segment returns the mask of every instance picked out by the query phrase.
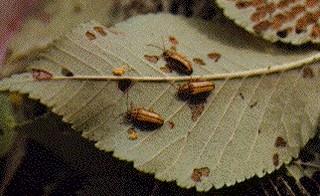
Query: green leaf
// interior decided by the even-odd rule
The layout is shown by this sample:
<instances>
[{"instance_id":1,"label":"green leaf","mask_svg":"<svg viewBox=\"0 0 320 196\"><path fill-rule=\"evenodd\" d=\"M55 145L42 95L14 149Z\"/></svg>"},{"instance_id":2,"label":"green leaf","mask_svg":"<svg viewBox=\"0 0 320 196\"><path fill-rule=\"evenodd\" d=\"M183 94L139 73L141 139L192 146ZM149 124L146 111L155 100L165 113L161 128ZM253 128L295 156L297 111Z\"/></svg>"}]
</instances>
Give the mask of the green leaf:
<instances>
[{"instance_id":1,"label":"green leaf","mask_svg":"<svg viewBox=\"0 0 320 196\"><path fill-rule=\"evenodd\" d=\"M0 106L1 104L0 111L0 157L6 153L12 146L15 139L16 133L13 129L13 128L16 124L13 114L12 108L10 103L8 99L8 93L2 93L1 91L0 96Z\"/></svg>"},{"instance_id":2,"label":"green leaf","mask_svg":"<svg viewBox=\"0 0 320 196\"><path fill-rule=\"evenodd\" d=\"M246 34L225 21L204 22L166 14L149 15L131 19L111 29L107 29L95 21L83 24L71 33L54 42L50 47L40 54L41 58L30 65L30 72L3 79L0 83L0 89L28 93L30 98L38 99L57 114L63 116L63 121L70 123L74 129L83 133L83 137L96 141L96 148L107 151L114 151L114 156L133 162L136 168L145 172L155 173L157 179L168 181L176 180L178 185L187 188L194 186L200 191L207 191L213 187L218 188L235 184L256 175L260 177L277 169L284 163L289 163L314 134L320 105L320 87L319 68L314 61L319 58L319 53L312 49L300 51L296 48L292 51L264 42ZM163 41L166 49L175 46L178 52L192 62L193 72L191 76L181 75L174 71L170 73L164 72L162 68L166 63L162 57L157 63L144 56L159 56L164 52L148 44L163 47ZM128 123L122 123L130 102L137 108L151 109L165 120L163 126L153 131L147 131ZM215 85L214 91L198 103L191 99L183 100L177 97L179 85L185 84L196 79L212 81ZM112 74L115 69L122 69L124 66L125 70L122 76ZM132 81L131 85L122 81ZM198 65L199 59L204 63ZM131 136L135 132L136 138ZM218 56L222 58L209 58Z\"/></svg>"}]
</instances>

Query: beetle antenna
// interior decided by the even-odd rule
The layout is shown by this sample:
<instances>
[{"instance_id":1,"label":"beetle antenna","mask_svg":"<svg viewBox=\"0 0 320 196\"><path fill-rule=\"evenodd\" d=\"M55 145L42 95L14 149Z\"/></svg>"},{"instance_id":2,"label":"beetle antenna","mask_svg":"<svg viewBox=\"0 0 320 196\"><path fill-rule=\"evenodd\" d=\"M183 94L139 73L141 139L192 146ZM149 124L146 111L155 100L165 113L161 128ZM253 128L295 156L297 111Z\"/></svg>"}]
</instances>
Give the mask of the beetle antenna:
<instances>
[{"instance_id":1,"label":"beetle antenna","mask_svg":"<svg viewBox=\"0 0 320 196\"><path fill-rule=\"evenodd\" d=\"M165 49L158 47L160 46L151 45L153 44L149 44L146 46L152 46L162 50L163 52L164 50Z\"/></svg>"},{"instance_id":2,"label":"beetle antenna","mask_svg":"<svg viewBox=\"0 0 320 196\"><path fill-rule=\"evenodd\" d=\"M130 92L127 92L126 101L127 111L129 111L128 108L129 110L128 101L128 93Z\"/></svg>"},{"instance_id":3,"label":"beetle antenna","mask_svg":"<svg viewBox=\"0 0 320 196\"><path fill-rule=\"evenodd\" d=\"M163 37L161 36L162 41L164 50L165 52L165 46Z\"/></svg>"}]
</instances>

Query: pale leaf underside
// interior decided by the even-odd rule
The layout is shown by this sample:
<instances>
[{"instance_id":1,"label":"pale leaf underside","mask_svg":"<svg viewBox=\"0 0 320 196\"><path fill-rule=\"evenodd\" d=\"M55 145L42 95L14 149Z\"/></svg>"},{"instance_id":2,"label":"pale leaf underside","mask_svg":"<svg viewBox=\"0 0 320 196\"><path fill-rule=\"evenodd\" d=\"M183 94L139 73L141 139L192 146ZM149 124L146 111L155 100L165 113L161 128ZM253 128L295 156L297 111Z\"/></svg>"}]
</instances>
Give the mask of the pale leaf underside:
<instances>
[{"instance_id":1,"label":"pale leaf underside","mask_svg":"<svg viewBox=\"0 0 320 196\"><path fill-rule=\"evenodd\" d=\"M306 67L291 69L287 68L302 66L302 61L309 62L318 55L315 51L291 53L267 43L249 43L245 40L257 40L235 30L231 35L229 24L216 22L208 23L165 14L152 15L140 16L119 24L110 31L94 21L82 25L69 34L56 41L31 64L31 68L48 72L54 77L50 80L38 80L33 78L30 73L15 75L0 82L0 90L16 91L29 94L30 98L38 99L56 113L62 116L64 121L72 124L74 129L83 132L84 137L97 142L95 147L107 151L113 151L116 157L134 162L136 168L146 172L155 173L156 178L167 181L176 180L178 185L184 187L196 186L197 190L206 191L213 187L219 188L225 185L229 186L256 175L262 176L273 171L284 163L289 163L293 157L297 157L299 150L314 134L320 103L319 90L320 92L319 67L315 62L307 65L313 73L304 71ZM144 55L160 55L163 51L146 45L151 44L162 47L161 36L165 41L166 48L170 48L168 36L174 37L179 43L176 47L178 52L190 59L202 59L204 66L192 63L194 72L191 76L182 76L174 72L168 73L161 70L165 63L162 58L157 63L147 61ZM123 124L123 113L127 111L127 106L131 101L136 108L152 109L164 119L164 125L153 131L147 131L136 128L132 131L130 123ZM215 82L215 89L201 105L194 105L189 101L179 100L176 95L179 84L183 84L197 77L202 77ZM135 81L125 94L117 88L118 82L125 77ZM114 76L112 70L124 67L125 71L122 76ZM218 61L208 58L208 53L221 53L221 57ZM94 27L102 27L105 33L94 31ZM67 69L73 76L64 77ZM285 69L271 74L267 71ZM200 110L194 119L195 108ZM277 145L279 137L283 143ZM261 73L251 77L251 73ZM130 136L134 131L135 137Z\"/></svg>"}]
</instances>

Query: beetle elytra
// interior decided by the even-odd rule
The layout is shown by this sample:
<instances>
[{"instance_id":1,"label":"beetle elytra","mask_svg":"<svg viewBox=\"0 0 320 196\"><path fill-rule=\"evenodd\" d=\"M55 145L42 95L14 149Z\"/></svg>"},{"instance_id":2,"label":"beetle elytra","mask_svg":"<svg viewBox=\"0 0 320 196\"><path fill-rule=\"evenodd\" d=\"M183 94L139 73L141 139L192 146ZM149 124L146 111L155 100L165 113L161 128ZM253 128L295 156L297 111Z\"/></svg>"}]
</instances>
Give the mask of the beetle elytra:
<instances>
[{"instance_id":1,"label":"beetle elytra","mask_svg":"<svg viewBox=\"0 0 320 196\"><path fill-rule=\"evenodd\" d=\"M134 109L136 108L132 109L125 113L129 116L129 117L140 122L149 123L160 126L162 126L164 122L163 118L161 117L157 114L153 112L143 109Z\"/></svg>"},{"instance_id":2,"label":"beetle elytra","mask_svg":"<svg viewBox=\"0 0 320 196\"><path fill-rule=\"evenodd\" d=\"M214 83L209 81L198 81L196 82L190 82L179 87L178 94L183 94L188 96L189 95L196 95L204 93L213 91L215 87Z\"/></svg>"},{"instance_id":3,"label":"beetle elytra","mask_svg":"<svg viewBox=\"0 0 320 196\"><path fill-rule=\"evenodd\" d=\"M193 73L193 68L190 61L187 58L180 54L176 52L170 51L165 49L165 46L163 49L159 47L154 45L149 44L146 46L152 46L162 50L163 52L162 56L163 56L169 67L169 68L174 69L179 72L183 74L190 75Z\"/></svg>"},{"instance_id":4,"label":"beetle elytra","mask_svg":"<svg viewBox=\"0 0 320 196\"><path fill-rule=\"evenodd\" d=\"M134 108L131 102L131 109L126 112L125 115L125 116L129 122L142 129L147 130L145 129L153 130L163 125L164 123L164 121L162 117L156 113L153 113L155 112L144 109L138 108Z\"/></svg>"}]
</instances>

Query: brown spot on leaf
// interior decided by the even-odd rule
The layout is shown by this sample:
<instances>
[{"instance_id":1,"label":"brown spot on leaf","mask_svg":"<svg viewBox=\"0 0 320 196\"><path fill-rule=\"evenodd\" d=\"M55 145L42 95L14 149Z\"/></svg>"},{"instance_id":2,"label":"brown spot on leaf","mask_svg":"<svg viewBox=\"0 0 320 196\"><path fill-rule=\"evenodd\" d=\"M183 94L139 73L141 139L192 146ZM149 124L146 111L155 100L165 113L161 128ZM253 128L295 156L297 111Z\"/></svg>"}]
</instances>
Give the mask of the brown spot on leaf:
<instances>
[{"instance_id":1,"label":"brown spot on leaf","mask_svg":"<svg viewBox=\"0 0 320 196\"><path fill-rule=\"evenodd\" d=\"M249 107L251 108L255 107L258 103L258 101L256 101L252 103Z\"/></svg>"},{"instance_id":2,"label":"brown spot on leaf","mask_svg":"<svg viewBox=\"0 0 320 196\"><path fill-rule=\"evenodd\" d=\"M291 19L290 15L293 15L295 17L300 14L306 11L306 8L305 7L301 5L297 5L297 6L291 8L290 14L287 15L287 17Z\"/></svg>"},{"instance_id":3,"label":"brown spot on leaf","mask_svg":"<svg viewBox=\"0 0 320 196\"><path fill-rule=\"evenodd\" d=\"M191 174L191 179L196 182L200 182L201 181L201 177L202 175L199 169L194 169L192 175Z\"/></svg>"},{"instance_id":4,"label":"brown spot on leaf","mask_svg":"<svg viewBox=\"0 0 320 196\"><path fill-rule=\"evenodd\" d=\"M121 92L126 93L134 84L134 82L132 80L128 79L122 79L124 80L119 80L117 86L117 87Z\"/></svg>"},{"instance_id":5,"label":"brown spot on leaf","mask_svg":"<svg viewBox=\"0 0 320 196\"><path fill-rule=\"evenodd\" d=\"M295 0L281 0L277 5L278 8L281 9L287 8L289 5L295 2Z\"/></svg>"},{"instance_id":6,"label":"brown spot on leaf","mask_svg":"<svg viewBox=\"0 0 320 196\"><path fill-rule=\"evenodd\" d=\"M93 40L97 38L96 37L92 32L88 31L87 31L85 35L89 40Z\"/></svg>"},{"instance_id":7,"label":"brown spot on leaf","mask_svg":"<svg viewBox=\"0 0 320 196\"><path fill-rule=\"evenodd\" d=\"M275 142L275 147L278 147L276 148L281 147L286 147L286 142L282 137L278 137Z\"/></svg>"},{"instance_id":8,"label":"brown spot on leaf","mask_svg":"<svg viewBox=\"0 0 320 196\"><path fill-rule=\"evenodd\" d=\"M170 129L173 129L175 126L174 122L170 121L168 122L170 126Z\"/></svg>"},{"instance_id":9,"label":"brown spot on leaf","mask_svg":"<svg viewBox=\"0 0 320 196\"><path fill-rule=\"evenodd\" d=\"M200 168L200 171L202 175L208 177L210 173L210 169L207 167L202 167L204 168Z\"/></svg>"},{"instance_id":10,"label":"brown spot on leaf","mask_svg":"<svg viewBox=\"0 0 320 196\"><path fill-rule=\"evenodd\" d=\"M303 70L303 78L312 78L314 75L312 69L309 67L304 67Z\"/></svg>"},{"instance_id":11,"label":"brown spot on leaf","mask_svg":"<svg viewBox=\"0 0 320 196\"><path fill-rule=\"evenodd\" d=\"M257 7L262 5L266 5L267 4L267 0L252 0L252 2L253 6Z\"/></svg>"},{"instance_id":12,"label":"brown spot on leaf","mask_svg":"<svg viewBox=\"0 0 320 196\"><path fill-rule=\"evenodd\" d=\"M159 56L154 55L152 56L148 55L144 55L145 59L146 59L150 62L153 63L157 63L159 59Z\"/></svg>"},{"instance_id":13,"label":"brown spot on leaf","mask_svg":"<svg viewBox=\"0 0 320 196\"><path fill-rule=\"evenodd\" d=\"M314 7L318 4L320 3L319 0L306 0L306 6L309 7Z\"/></svg>"},{"instance_id":14,"label":"brown spot on leaf","mask_svg":"<svg viewBox=\"0 0 320 196\"><path fill-rule=\"evenodd\" d=\"M107 34L107 32L101 27L97 26L92 28L94 29L94 30L102 36L106 36Z\"/></svg>"},{"instance_id":15,"label":"brown spot on leaf","mask_svg":"<svg viewBox=\"0 0 320 196\"><path fill-rule=\"evenodd\" d=\"M308 31L307 30L307 28L309 25L317 23L319 16L319 14L317 13L313 13L307 12L305 15L298 19L297 24L296 22L296 26L295 28L302 32Z\"/></svg>"},{"instance_id":16,"label":"brown spot on leaf","mask_svg":"<svg viewBox=\"0 0 320 196\"><path fill-rule=\"evenodd\" d=\"M277 30L281 28L282 26L286 21L287 20L287 16L283 14L280 14L282 13L276 15L272 18L272 22L273 24L269 27L273 30Z\"/></svg>"},{"instance_id":17,"label":"brown spot on leaf","mask_svg":"<svg viewBox=\"0 0 320 196\"><path fill-rule=\"evenodd\" d=\"M250 18L252 20L250 21L257 22L258 22L266 16L267 14L265 11L257 9L257 11L252 14Z\"/></svg>"},{"instance_id":18,"label":"brown spot on leaf","mask_svg":"<svg viewBox=\"0 0 320 196\"><path fill-rule=\"evenodd\" d=\"M266 4L262 6L257 7L255 12L251 15L250 19L254 22L258 22L262 19L268 15L272 14L275 10L276 9L274 4L272 3L270 4Z\"/></svg>"},{"instance_id":19,"label":"brown spot on leaf","mask_svg":"<svg viewBox=\"0 0 320 196\"><path fill-rule=\"evenodd\" d=\"M174 45L178 45L179 44L178 40L174 37L172 36L167 37L169 38L169 42Z\"/></svg>"},{"instance_id":20,"label":"brown spot on leaf","mask_svg":"<svg viewBox=\"0 0 320 196\"><path fill-rule=\"evenodd\" d=\"M200 116L204 109L204 105L203 103L201 104L196 105L192 104L189 104L190 110L191 108L192 115L191 119L194 121L196 121L199 116Z\"/></svg>"},{"instance_id":21,"label":"brown spot on leaf","mask_svg":"<svg viewBox=\"0 0 320 196\"><path fill-rule=\"evenodd\" d=\"M273 164L276 166L280 165L279 164L279 155L278 154L274 154L273 157Z\"/></svg>"},{"instance_id":22,"label":"brown spot on leaf","mask_svg":"<svg viewBox=\"0 0 320 196\"><path fill-rule=\"evenodd\" d=\"M191 175L191 179L196 182L200 182L201 181L201 177L203 176L208 177L210 173L210 169L208 167L204 167L199 169L197 168L196 167L193 171L193 174Z\"/></svg>"},{"instance_id":23,"label":"brown spot on leaf","mask_svg":"<svg viewBox=\"0 0 320 196\"><path fill-rule=\"evenodd\" d=\"M259 23L254 26L253 29L256 34L260 34L268 29L272 24L271 22L267 21L263 21Z\"/></svg>"},{"instance_id":24,"label":"brown spot on leaf","mask_svg":"<svg viewBox=\"0 0 320 196\"><path fill-rule=\"evenodd\" d=\"M212 59L216 62L221 58L221 54L219 53L210 53L206 56L208 56L208 58Z\"/></svg>"},{"instance_id":25,"label":"brown spot on leaf","mask_svg":"<svg viewBox=\"0 0 320 196\"><path fill-rule=\"evenodd\" d=\"M204 66L202 65L206 65L202 59L198 58L193 58L193 60L196 64Z\"/></svg>"},{"instance_id":26,"label":"brown spot on leaf","mask_svg":"<svg viewBox=\"0 0 320 196\"><path fill-rule=\"evenodd\" d=\"M319 23L318 23L314 24L314 25L312 29L310 37L313 39L316 39L320 37L320 27Z\"/></svg>"}]
</instances>

